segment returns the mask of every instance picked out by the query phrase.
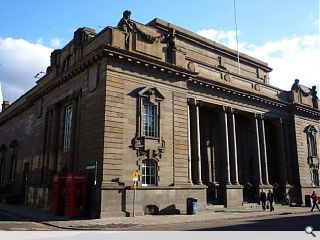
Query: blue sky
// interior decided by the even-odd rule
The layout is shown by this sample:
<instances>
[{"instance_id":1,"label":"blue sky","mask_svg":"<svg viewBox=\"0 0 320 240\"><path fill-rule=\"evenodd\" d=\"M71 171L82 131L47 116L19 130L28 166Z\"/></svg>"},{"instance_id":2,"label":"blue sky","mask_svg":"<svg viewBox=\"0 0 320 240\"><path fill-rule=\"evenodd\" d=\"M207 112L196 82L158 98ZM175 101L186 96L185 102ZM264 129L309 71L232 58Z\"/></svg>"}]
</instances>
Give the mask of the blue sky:
<instances>
[{"instance_id":1,"label":"blue sky","mask_svg":"<svg viewBox=\"0 0 320 240\"><path fill-rule=\"evenodd\" d=\"M132 0L93 0L89 1L61 0L50 1L36 0L1 0L0 29L0 77L4 98L13 101L34 85L36 80L34 76L37 72L44 71L49 63L50 52L55 48L61 48L71 39L75 30L80 27L87 26L99 31L105 26L115 26L121 17L123 10L128 9L132 11L132 19L142 23L146 23L157 17L174 24L197 33L235 49L235 30L233 4L233 0L204 0L192 1L164 0L160 1ZM284 89L289 89L295 78L299 78L301 83L309 86L316 85L319 89L320 75L319 58L320 54L319 31L319 0L236 0L239 37L239 47L241 51L265 61L274 69L271 75L271 84Z\"/></svg>"}]
</instances>

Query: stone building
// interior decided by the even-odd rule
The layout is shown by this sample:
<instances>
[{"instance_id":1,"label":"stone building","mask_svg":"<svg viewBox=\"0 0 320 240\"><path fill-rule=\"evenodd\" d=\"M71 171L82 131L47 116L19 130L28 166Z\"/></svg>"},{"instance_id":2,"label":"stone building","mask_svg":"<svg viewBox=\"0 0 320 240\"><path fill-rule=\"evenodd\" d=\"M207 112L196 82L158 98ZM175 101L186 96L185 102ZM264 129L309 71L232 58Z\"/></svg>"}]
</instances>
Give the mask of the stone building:
<instances>
[{"instance_id":1,"label":"stone building","mask_svg":"<svg viewBox=\"0 0 320 240\"><path fill-rule=\"evenodd\" d=\"M156 18L145 25L132 21L132 30L108 27L98 33L89 28L79 28L72 39L64 48L55 50L51 53L51 64L44 75L35 86L13 103L4 102L0 118L0 196L7 201L19 201L33 207L50 208L52 203L53 174L64 172L82 172L88 176L88 213L92 216L131 216L133 211L132 203L133 199L132 174L137 170L140 176L136 194L135 214L147 214L156 209L161 213L174 212L186 213L186 198L197 197L199 210L205 210L208 204L217 204L229 207L258 202L259 191L273 189L279 202L287 191L295 203L304 204L305 196L314 190L319 192L320 112L316 89L302 86L297 79L289 92L270 85L268 74L272 70L266 63L245 54L239 53L240 66L237 61L237 52L182 28Z\"/></svg>"}]
</instances>

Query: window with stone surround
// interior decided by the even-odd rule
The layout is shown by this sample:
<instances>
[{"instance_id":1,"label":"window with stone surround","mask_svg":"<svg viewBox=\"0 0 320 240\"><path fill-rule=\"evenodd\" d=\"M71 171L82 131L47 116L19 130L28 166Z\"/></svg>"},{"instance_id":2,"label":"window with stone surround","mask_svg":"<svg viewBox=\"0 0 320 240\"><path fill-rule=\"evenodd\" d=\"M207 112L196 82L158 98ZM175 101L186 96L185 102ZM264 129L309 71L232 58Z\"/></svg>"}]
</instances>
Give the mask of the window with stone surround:
<instances>
[{"instance_id":1,"label":"window with stone surround","mask_svg":"<svg viewBox=\"0 0 320 240\"><path fill-rule=\"evenodd\" d=\"M5 145L3 143L0 148L0 183L2 183L4 179L5 167L6 155L7 149Z\"/></svg>"},{"instance_id":2,"label":"window with stone surround","mask_svg":"<svg viewBox=\"0 0 320 240\"><path fill-rule=\"evenodd\" d=\"M63 150L64 154L65 153L70 151L71 141L71 136L72 118L72 105L70 104L71 105L67 105L65 109L64 126Z\"/></svg>"},{"instance_id":3,"label":"window with stone surround","mask_svg":"<svg viewBox=\"0 0 320 240\"><path fill-rule=\"evenodd\" d=\"M132 141L132 148L137 151L137 156L144 156L148 159L160 159L165 149L165 142L164 138L161 134L161 115L160 117L161 112L162 102L164 99L164 97L157 88L151 87L144 87L139 89L137 98L136 133Z\"/></svg>"},{"instance_id":4,"label":"window with stone surround","mask_svg":"<svg viewBox=\"0 0 320 240\"><path fill-rule=\"evenodd\" d=\"M317 131L314 126L309 126L307 133L308 142L309 150L309 156L314 157L318 156L317 153L317 138L316 140Z\"/></svg>"},{"instance_id":5,"label":"window with stone surround","mask_svg":"<svg viewBox=\"0 0 320 240\"><path fill-rule=\"evenodd\" d=\"M164 98L156 88L145 88L139 92L139 114L141 121L137 121L140 126L138 128L138 136L154 138L160 138L160 103Z\"/></svg>"},{"instance_id":6,"label":"window with stone surround","mask_svg":"<svg viewBox=\"0 0 320 240\"><path fill-rule=\"evenodd\" d=\"M142 186L156 186L157 184L157 163L155 160L149 159L147 159L142 161L141 172L141 178Z\"/></svg>"}]
</instances>

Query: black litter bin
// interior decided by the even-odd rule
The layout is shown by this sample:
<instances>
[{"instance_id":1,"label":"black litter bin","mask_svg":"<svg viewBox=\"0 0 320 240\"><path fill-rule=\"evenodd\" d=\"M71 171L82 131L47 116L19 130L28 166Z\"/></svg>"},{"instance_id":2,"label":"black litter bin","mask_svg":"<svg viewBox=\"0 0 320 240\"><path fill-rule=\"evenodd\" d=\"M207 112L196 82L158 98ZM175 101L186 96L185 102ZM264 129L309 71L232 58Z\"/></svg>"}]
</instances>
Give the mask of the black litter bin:
<instances>
[{"instance_id":1,"label":"black litter bin","mask_svg":"<svg viewBox=\"0 0 320 240\"><path fill-rule=\"evenodd\" d=\"M187 198L187 214L195 214L197 213L198 205L198 199L196 198Z\"/></svg>"},{"instance_id":2,"label":"black litter bin","mask_svg":"<svg viewBox=\"0 0 320 240\"><path fill-rule=\"evenodd\" d=\"M305 206L307 207L311 207L312 206L311 201L311 196L309 195L305 195Z\"/></svg>"}]
</instances>

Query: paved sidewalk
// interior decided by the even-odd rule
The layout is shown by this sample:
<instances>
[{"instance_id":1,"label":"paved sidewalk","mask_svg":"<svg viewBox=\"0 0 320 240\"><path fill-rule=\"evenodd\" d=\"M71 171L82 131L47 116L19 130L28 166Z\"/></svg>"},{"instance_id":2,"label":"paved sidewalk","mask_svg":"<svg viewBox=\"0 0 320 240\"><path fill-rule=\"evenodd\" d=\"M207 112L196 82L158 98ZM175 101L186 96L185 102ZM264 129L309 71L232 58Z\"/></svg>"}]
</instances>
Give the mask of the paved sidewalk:
<instances>
[{"instance_id":1,"label":"paved sidewalk","mask_svg":"<svg viewBox=\"0 0 320 240\"><path fill-rule=\"evenodd\" d=\"M267 211L263 211L259 208L247 208L245 207L229 209L221 208L212 208L208 207L208 210L192 215L152 215L132 217L119 217L96 219L72 220L59 216L53 215L48 211L37 209L29 208L22 205L13 205L2 203L0 203L0 211L17 216L26 220L38 222L64 230L133 230L137 228L170 224L177 224L195 222L203 222L225 220L240 219L256 217L266 217L274 215L301 214L310 212L310 208L306 207L293 207L277 205L276 204L274 212Z\"/></svg>"}]
</instances>

